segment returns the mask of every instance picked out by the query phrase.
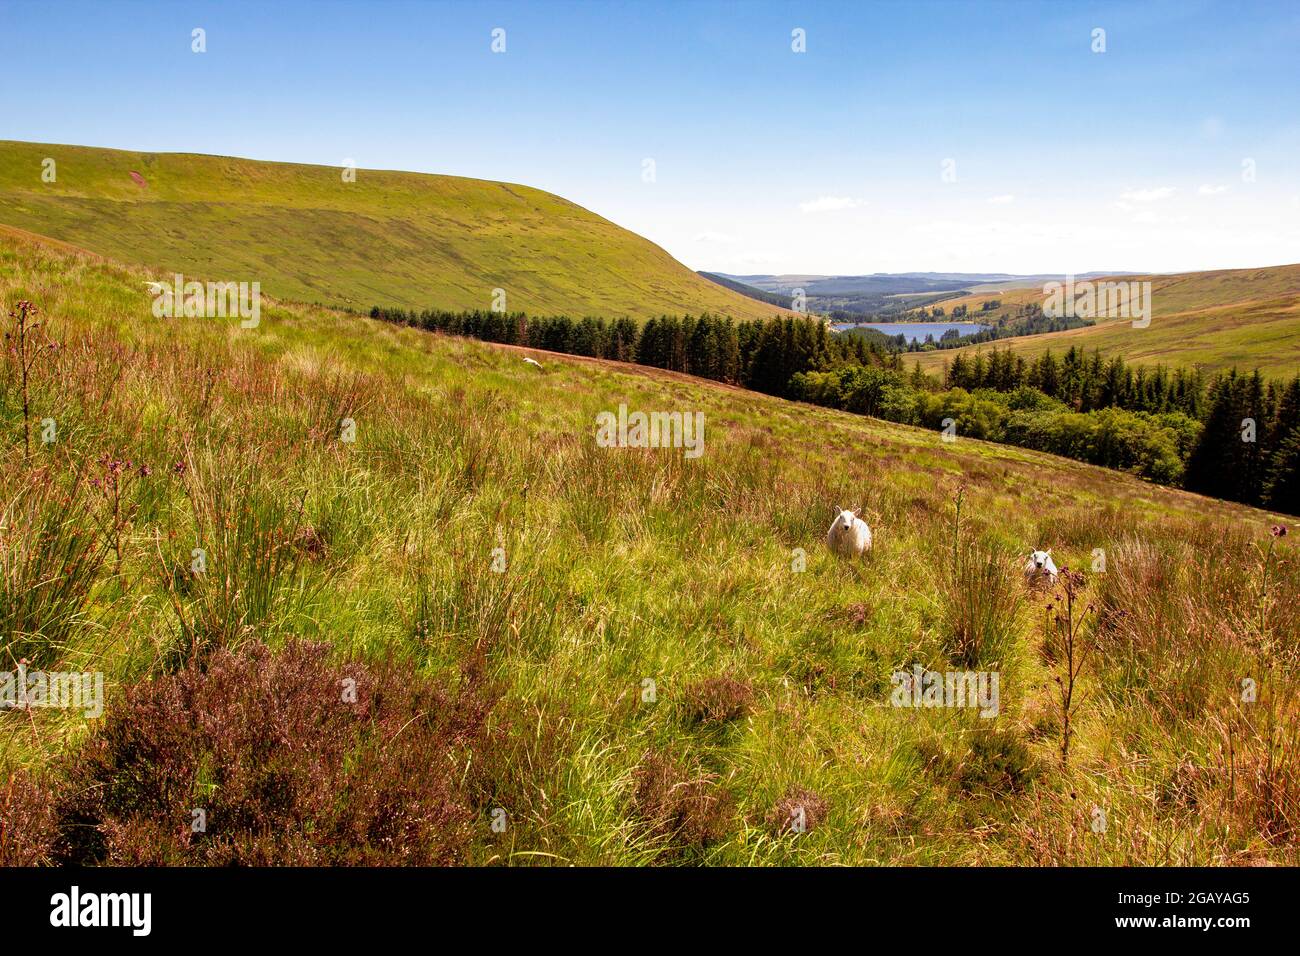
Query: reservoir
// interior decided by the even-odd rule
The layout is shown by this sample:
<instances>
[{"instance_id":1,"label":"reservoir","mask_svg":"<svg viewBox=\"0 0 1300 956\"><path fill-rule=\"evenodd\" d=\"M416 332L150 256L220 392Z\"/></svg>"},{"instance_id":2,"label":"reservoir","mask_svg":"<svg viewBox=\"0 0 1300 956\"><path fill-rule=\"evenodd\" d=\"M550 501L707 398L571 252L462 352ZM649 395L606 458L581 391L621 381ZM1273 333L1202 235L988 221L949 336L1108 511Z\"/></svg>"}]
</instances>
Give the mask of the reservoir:
<instances>
[{"instance_id":1,"label":"reservoir","mask_svg":"<svg viewBox=\"0 0 1300 956\"><path fill-rule=\"evenodd\" d=\"M988 326L971 322L916 322L908 323L833 323L831 327L838 332L853 328L867 328L876 330L890 337L904 335L907 342L924 341L927 336L932 336L937 342L945 332L954 329L958 330L958 334L963 337L984 330Z\"/></svg>"}]
</instances>

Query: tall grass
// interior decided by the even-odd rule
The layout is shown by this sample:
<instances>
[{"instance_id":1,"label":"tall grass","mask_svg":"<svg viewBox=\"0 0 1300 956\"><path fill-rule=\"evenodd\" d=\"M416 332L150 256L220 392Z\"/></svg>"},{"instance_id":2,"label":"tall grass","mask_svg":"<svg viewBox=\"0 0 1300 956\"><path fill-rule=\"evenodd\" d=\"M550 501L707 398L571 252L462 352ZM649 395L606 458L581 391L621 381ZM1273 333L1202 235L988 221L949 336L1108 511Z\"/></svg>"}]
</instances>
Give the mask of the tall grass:
<instances>
[{"instance_id":1,"label":"tall grass","mask_svg":"<svg viewBox=\"0 0 1300 956\"><path fill-rule=\"evenodd\" d=\"M23 659L34 668L46 668L61 659L70 642L87 623L87 612L106 554L106 541L94 531L83 480L77 475L64 475L57 467L49 466L23 475L0 500L0 636L0 669L10 669Z\"/></svg>"},{"instance_id":2,"label":"tall grass","mask_svg":"<svg viewBox=\"0 0 1300 956\"><path fill-rule=\"evenodd\" d=\"M168 600L173 612L176 638L172 652L183 657L219 648L236 649L250 640L266 640L284 632L309 597L309 585L301 571L305 555L317 542L302 536L306 490L295 494L257 488L247 464L236 465L209 452L190 452L184 461L183 482L193 521L194 546L173 551L169 562L160 547L157 553Z\"/></svg>"},{"instance_id":3,"label":"tall grass","mask_svg":"<svg viewBox=\"0 0 1300 956\"><path fill-rule=\"evenodd\" d=\"M1012 577L1013 557L1005 547L992 542L967 540L963 526L963 509L966 504L966 488L963 484L953 498L953 521L948 563L939 594L948 650L954 662L965 668L993 669L1008 661L1008 654L1019 633L1024 600L1023 583Z\"/></svg>"}]
</instances>

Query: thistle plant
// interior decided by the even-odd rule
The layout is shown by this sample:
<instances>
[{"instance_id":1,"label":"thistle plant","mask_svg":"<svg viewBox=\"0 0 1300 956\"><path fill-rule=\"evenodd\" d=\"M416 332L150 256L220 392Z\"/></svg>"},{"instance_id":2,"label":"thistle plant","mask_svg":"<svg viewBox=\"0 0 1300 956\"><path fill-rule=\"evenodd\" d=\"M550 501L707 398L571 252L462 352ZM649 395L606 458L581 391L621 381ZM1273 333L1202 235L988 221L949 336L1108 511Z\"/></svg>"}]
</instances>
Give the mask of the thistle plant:
<instances>
[{"instance_id":1,"label":"thistle plant","mask_svg":"<svg viewBox=\"0 0 1300 956\"><path fill-rule=\"evenodd\" d=\"M131 491L136 481L151 474L150 466L143 464L136 466L131 460L118 459L105 453L97 460L102 473L90 480L89 485L104 498L105 510L101 518L102 529L114 552L117 568L121 567L123 534L133 518L135 509L131 499Z\"/></svg>"},{"instance_id":2,"label":"thistle plant","mask_svg":"<svg viewBox=\"0 0 1300 956\"><path fill-rule=\"evenodd\" d=\"M33 321L40 311L29 300L20 300L8 314L14 322L14 330L5 333L6 350L15 362L18 372L22 405L25 456L30 456L30 384L31 372L41 354L58 352L59 344L43 333L44 322Z\"/></svg>"},{"instance_id":3,"label":"thistle plant","mask_svg":"<svg viewBox=\"0 0 1300 956\"><path fill-rule=\"evenodd\" d=\"M1061 672L1054 677L1059 690L1059 701L1062 723L1061 758L1063 767L1068 766L1069 752L1073 732L1072 721L1077 707L1076 690L1078 679L1089 656L1096 647L1096 641L1084 635L1084 627L1089 617L1095 614L1095 607L1090 603L1080 609L1086 582L1084 574L1062 567L1059 576L1060 593L1055 594L1046 609L1048 613L1046 621L1048 646L1059 652Z\"/></svg>"}]
</instances>

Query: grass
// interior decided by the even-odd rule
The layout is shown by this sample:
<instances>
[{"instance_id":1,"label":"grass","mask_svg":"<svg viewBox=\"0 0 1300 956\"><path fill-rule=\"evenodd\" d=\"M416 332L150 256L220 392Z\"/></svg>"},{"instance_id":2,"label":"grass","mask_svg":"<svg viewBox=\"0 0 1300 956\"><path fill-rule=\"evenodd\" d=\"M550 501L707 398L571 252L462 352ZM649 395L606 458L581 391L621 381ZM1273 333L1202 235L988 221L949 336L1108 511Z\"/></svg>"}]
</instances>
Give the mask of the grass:
<instances>
[{"instance_id":1,"label":"grass","mask_svg":"<svg viewBox=\"0 0 1300 956\"><path fill-rule=\"evenodd\" d=\"M1134 328L1127 319L1100 319L1092 326L1041 335L1009 338L956 350L928 352L906 357L909 364L918 359L923 370L937 376L956 354L1007 348L1032 360L1050 349L1059 357L1073 345L1090 352L1099 348L1104 357L1118 355L1135 364L1200 367L1210 371L1259 368L1271 377L1290 377L1300 371L1300 264L1274 267L1179 274L1117 277L1117 281L1151 281L1151 323L1146 328ZM955 305L967 304L971 320L978 321L983 301L1000 300L1003 306L990 314L1014 313L1016 305L1044 303L1042 288L979 293L941 303L950 315Z\"/></svg>"},{"instance_id":2,"label":"grass","mask_svg":"<svg viewBox=\"0 0 1300 956\"><path fill-rule=\"evenodd\" d=\"M21 836L53 825L25 780L105 778L81 756L114 734L185 743L189 772L166 777L172 816L136 815L109 833L116 858L389 860L431 820L454 820L456 841L408 857L491 864L1296 864L1299 785L1293 753L1300 581L1293 536L1269 540L1278 517L1042 454L940 435L647 369L551 355L540 372L515 350L421 333L318 307L266 301L257 330L219 319L154 319L144 284L151 274L42 241L6 236L0 244L0 298L35 301L63 348L31 381L33 417L57 420L59 440L23 456L20 390L9 365L0 379L0 484L33 518L5 525L16 555L44 555L27 530L104 455L151 466L119 508L121 564L107 553L22 628L23 653L67 669L103 669L111 695L103 726L64 710L0 711L0 859L43 860ZM203 742L123 718L210 658L233 674L304 640L329 649L317 672L391 659L453 700L467 687L491 687L493 702L454 743L458 776L435 788L442 735L429 727L418 754L401 749L423 707L383 725L384 780L418 786L449 815L412 818L409 836L371 847L363 831L350 851L282 833L254 846L248 833L226 831L206 857L168 843L213 784ZM1050 546L1059 564L1086 569L1103 548L1107 572L1086 576L1097 647L1076 679L1068 767L1061 767L1057 669L1042 641L1044 595L1020 589L1013 556ZM349 761L377 738L361 732L330 743L330 772L346 805L322 801L298 749L284 753L286 779L326 833L383 819L388 791L366 790L368 764ZM891 674L900 669L967 670L970 664L1002 671L999 716L985 720L971 710L890 707ZM597 449L595 414L618 407L705 412L705 454L690 462L677 450ZM861 562L833 559L822 542L838 503L852 500L871 516L876 546ZM227 792L251 821L266 811L257 763L223 750L245 789ZM90 497L61 534L102 532L105 505ZM319 710L268 683L252 701L310 716ZM192 579L192 549L208 550L208 578ZM27 612L6 577L3 615ZM259 745L246 715L230 747ZM339 418L356 420L356 442L339 440ZM960 524L954 531L953 496L963 483ZM965 605L953 589L988 590ZM1105 811L1105 832L1094 831L1092 807Z\"/></svg>"},{"instance_id":3,"label":"grass","mask_svg":"<svg viewBox=\"0 0 1300 956\"><path fill-rule=\"evenodd\" d=\"M69 638L76 632L106 556L106 544L95 535L83 485L79 477L60 487L45 470L6 485L6 493L0 506L0 629L6 636L2 669L11 669L21 661L28 661L35 667L50 665L61 655Z\"/></svg>"},{"instance_id":4,"label":"grass","mask_svg":"<svg viewBox=\"0 0 1300 956\"><path fill-rule=\"evenodd\" d=\"M343 168L265 162L207 155L139 153L88 147L0 141L0 222L130 262L202 280L259 282L267 294L361 310L376 304L414 308L489 309L495 288L505 289L507 309L537 315L555 314L647 317L708 311L744 318L765 318L781 310L727 290L695 274L658 246L563 198L526 186L458 177L358 169L354 182L343 182ZM50 184L41 179L45 158L55 160L56 180Z\"/></svg>"}]
</instances>

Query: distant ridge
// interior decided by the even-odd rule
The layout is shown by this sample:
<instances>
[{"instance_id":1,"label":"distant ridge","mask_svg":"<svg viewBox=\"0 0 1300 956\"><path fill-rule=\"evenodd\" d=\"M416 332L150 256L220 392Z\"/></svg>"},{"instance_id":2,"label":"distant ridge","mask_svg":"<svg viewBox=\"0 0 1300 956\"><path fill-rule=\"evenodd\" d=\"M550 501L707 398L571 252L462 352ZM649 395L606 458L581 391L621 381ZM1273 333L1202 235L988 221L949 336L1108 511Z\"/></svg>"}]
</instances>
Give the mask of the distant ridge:
<instances>
[{"instance_id":1,"label":"distant ridge","mask_svg":"<svg viewBox=\"0 0 1300 956\"><path fill-rule=\"evenodd\" d=\"M1073 346L1142 364L1199 367L1209 371L1258 368L1273 376L1289 376L1300 371L1300 264L1173 274L1123 274L1123 282L1151 282L1151 318L1148 326L1136 329L1126 318L1098 316L1093 326L1037 335L1005 338L989 344L967 346L962 349L919 353L921 368L936 374L958 354L1007 348L1030 359L1050 349L1059 355ZM973 293L944 301L948 311L965 304L972 314L980 314L984 301L997 300L1001 305L981 320L990 321L1030 304L1044 304L1042 284L993 292Z\"/></svg>"},{"instance_id":2,"label":"distant ridge","mask_svg":"<svg viewBox=\"0 0 1300 956\"><path fill-rule=\"evenodd\" d=\"M787 294L781 294L764 291L756 287L720 274L700 271L698 274L714 283L760 302L784 308L791 308L791 296Z\"/></svg>"},{"instance_id":3,"label":"distant ridge","mask_svg":"<svg viewBox=\"0 0 1300 956\"><path fill-rule=\"evenodd\" d=\"M836 319L857 320L870 316L894 316L912 308L935 303L976 291L994 291L1004 288L1021 287L1064 278L1053 274L1021 276L1003 273L943 273L923 272L840 275L789 274L777 275L731 275L722 273L700 272L702 276L740 293L766 302L771 295L777 295L786 304L796 289L802 289L808 311L828 315ZM1125 273L1092 272L1079 274L1076 278L1084 279Z\"/></svg>"}]
</instances>

